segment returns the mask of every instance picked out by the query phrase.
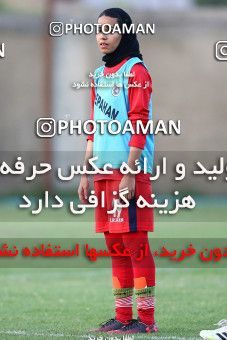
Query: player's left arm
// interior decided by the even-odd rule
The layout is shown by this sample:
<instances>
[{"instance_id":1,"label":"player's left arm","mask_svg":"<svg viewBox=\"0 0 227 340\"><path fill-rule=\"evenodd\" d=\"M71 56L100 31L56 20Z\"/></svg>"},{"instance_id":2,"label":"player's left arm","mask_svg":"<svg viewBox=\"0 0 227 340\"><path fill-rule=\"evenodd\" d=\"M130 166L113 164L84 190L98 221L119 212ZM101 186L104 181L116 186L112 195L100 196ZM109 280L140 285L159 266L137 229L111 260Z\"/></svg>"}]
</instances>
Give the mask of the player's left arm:
<instances>
[{"instance_id":1,"label":"player's left arm","mask_svg":"<svg viewBox=\"0 0 227 340\"><path fill-rule=\"evenodd\" d=\"M140 120L144 126L148 121L149 109L149 105L152 92L152 80L149 73L145 67L141 64L136 64L132 67L131 72L134 76L129 78L129 84L136 82L142 86L140 87L129 87L128 91L129 99L129 109L128 116L135 130L136 126L136 121ZM130 149L129 155L127 163L131 169L136 170L137 166L135 165L135 161L140 158L143 149L146 143L146 135L141 131L137 134L132 135L129 143ZM129 192L125 197L129 200L133 198L135 194L135 175L131 174L128 174L123 176L119 186L119 190L127 187Z\"/></svg>"}]
</instances>

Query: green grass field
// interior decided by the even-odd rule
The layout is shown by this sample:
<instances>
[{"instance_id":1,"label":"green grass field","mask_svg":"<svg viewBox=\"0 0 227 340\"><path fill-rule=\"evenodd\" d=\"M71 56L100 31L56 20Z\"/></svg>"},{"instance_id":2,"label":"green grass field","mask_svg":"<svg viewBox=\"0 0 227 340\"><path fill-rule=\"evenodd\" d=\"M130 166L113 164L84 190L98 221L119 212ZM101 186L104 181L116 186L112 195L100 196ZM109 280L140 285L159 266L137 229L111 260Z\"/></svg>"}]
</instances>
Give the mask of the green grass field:
<instances>
[{"instance_id":1,"label":"green grass field","mask_svg":"<svg viewBox=\"0 0 227 340\"><path fill-rule=\"evenodd\" d=\"M88 330L113 316L113 298L111 288L111 268L0 268L1 297L0 302L0 338L5 339L16 337L28 339L68 338L81 339L111 339L111 336L102 334L103 338L89 334ZM223 318L227 318L226 292L227 268L157 268L156 308L156 318L160 331L155 335L135 335L133 339L198 339L200 330L214 328L213 324ZM10 213L8 222L0 222L1 238L46 238L50 237L61 238L94 238L103 236L94 233L94 225L87 220L92 220L92 216L76 219L72 222L64 222L63 215L59 222L41 221L28 222L16 221L18 213ZM154 233L149 234L151 238L201 238L205 237L214 238L227 238L226 223L220 222L174 222L166 220L164 222L157 220ZM6 213L6 209L2 206L0 210L1 216ZM120 335L117 339L124 339Z\"/></svg>"}]
</instances>

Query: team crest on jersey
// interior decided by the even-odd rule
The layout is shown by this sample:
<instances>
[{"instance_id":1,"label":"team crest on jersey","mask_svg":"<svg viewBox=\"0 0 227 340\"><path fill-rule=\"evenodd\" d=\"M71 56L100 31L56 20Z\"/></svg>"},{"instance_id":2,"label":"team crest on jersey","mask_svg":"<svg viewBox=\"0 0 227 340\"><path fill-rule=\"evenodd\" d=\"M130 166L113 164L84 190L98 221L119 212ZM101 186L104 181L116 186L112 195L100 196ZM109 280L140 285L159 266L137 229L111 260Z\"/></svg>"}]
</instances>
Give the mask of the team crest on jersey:
<instances>
[{"instance_id":1,"label":"team crest on jersey","mask_svg":"<svg viewBox=\"0 0 227 340\"><path fill-rule=\"evenodd\" d=\"M118 96L120 92L120 86L119 86L116 84L115 83L112 89L112 95L114 96Z\"/></svg>"},{"instance_id":2,"label":"team crest on jersey","mask_svg":"<svg viewBox=\"0 0 227 340\"><path fill-rule=\"evenodd\" d=\"M114 212L113 217L110 218L110 222L123 222L124 220L123 216L122 218L121 215L122 211L122 207L117 207L116 211ZM112 207L116 206L115 205L115 200L117 204L121 204L120 203L119 199L113 198L112 203Z\"/></svg>"}]
</instances>

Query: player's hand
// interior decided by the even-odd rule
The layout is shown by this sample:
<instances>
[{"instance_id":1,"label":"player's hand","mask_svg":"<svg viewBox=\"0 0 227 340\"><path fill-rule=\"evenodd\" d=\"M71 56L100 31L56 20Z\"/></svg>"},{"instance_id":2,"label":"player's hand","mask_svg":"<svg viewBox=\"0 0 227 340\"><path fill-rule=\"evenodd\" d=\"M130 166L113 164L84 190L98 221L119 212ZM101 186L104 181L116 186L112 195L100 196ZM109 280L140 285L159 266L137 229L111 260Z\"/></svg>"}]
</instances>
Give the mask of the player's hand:
<instances>
[{"instance_id":1,"label":"player's hand","mask_svg":"<svg viewBox=\"0 0 227 340\"><path fill-rule=\"evenodd\" d=\"M132 199L135 195L135 175L131 174L127 174L122 177L122 178L119 185L119 191L126 188L128 189L129 193L124 195L127 199L128 200Z\"/></svg>"},{"instance_id":2,"label":"player's hand","mask_svg":"<svg viewBox=\"0 0 227 340\"><path fill-rule=\"evenodd\" d=\"M89 187L89 183L87 175L82 175L81 178L80 184L78 189L78 193L80 201L85 204L86 203L88 202L88 195Z\"/></svg>"}]
</instances>

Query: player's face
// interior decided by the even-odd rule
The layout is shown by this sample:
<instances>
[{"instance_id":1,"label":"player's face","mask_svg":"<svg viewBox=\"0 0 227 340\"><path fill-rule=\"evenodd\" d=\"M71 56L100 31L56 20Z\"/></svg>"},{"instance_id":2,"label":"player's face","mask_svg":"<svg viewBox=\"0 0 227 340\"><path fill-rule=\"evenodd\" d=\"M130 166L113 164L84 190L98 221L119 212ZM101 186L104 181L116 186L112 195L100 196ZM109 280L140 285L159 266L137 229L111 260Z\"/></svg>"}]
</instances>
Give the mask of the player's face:
<instances>
[{"instance_id":1,"label":"player's face","mask_svg":"<svg viewBox=\"0 0 227 340\"><path fill-rule=\"evenodd\" d=\"M104 34L101 30L96 36L97 43L100 50L103 54L108 54L113 52L118 46L120 42L122 35L117 32L106 34ZM103 25L107 24L113 26L118 23L116 18L109 17L107 16L101 16L98 20L98 24ZM103 29L108 29L107 25L106 27L104 26Z\"/></svg>"}]
</instances>

